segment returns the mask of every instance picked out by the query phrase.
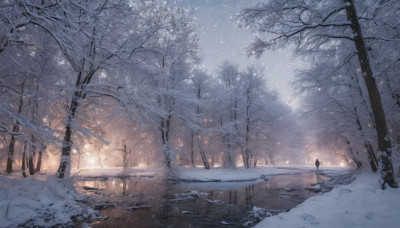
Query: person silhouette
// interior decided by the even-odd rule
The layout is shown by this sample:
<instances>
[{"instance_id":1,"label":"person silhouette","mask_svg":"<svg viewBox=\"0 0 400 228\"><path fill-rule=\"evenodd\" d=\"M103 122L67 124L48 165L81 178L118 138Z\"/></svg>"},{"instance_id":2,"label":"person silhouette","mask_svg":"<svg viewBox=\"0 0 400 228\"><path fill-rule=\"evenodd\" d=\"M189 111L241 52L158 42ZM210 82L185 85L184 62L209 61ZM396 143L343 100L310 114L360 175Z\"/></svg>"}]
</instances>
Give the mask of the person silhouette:
<instances>
[{"instance_id":1,"label":"person silhouette","mask_svg":"<svg viewBox=\"0 0 400 228\"><path fill-rule=\"evenodd\" d=\"M319 168L320 163L318 159L317 160L316 158L315 165L317 169L318 172Z\"/></svg>"}]
</instances>

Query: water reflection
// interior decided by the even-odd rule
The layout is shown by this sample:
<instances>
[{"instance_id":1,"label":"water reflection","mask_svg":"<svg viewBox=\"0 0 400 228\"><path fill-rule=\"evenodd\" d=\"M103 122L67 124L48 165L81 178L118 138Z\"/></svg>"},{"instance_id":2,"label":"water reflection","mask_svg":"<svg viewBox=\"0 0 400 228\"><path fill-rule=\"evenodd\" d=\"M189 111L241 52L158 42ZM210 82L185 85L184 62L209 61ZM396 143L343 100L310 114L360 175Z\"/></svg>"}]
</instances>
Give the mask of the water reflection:
<instances>
[{"instance_id":1,"label":"water reflection","mask_svg":"<svg viewBox=\"0 0 400 228\"><path fill-rule=\"evenodd\" d=\"M330 179L318 173L302 173L298 174L275 176L266 181L243 183L226 183L222 182L216 183L181 183L171 182L164 179L148 178L142 178L122 179L114 178L106 180L83 180L76 183L78 189L82 189L86 186L92 189L85 192L90 195L119 202L116 208L109 208L100 212L104 216L109 216L108 220L98 222L92 225L97 227L222 227L221 223L228 223L230 227L241 227L248 220L247 215L255 206L262 208L286 210L294 207L316 193L304 188ZM132 205L149 205L152 207L131 210Z\"/></svg>"}]
</instances>

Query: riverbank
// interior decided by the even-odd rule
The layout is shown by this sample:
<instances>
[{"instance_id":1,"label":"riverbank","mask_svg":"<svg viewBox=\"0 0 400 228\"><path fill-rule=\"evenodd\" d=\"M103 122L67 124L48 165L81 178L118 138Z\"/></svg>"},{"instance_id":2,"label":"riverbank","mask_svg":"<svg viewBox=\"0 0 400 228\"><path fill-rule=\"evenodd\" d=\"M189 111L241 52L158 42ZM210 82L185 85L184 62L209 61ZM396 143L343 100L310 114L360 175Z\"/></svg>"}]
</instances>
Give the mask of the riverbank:
<instances>
[{"instance_id":1,"label":"riverbank","mask_svg":"<svg viewBox=\"0 0 400 228\"><path fill-rule=\"evenodd\" d=\"M378 227L393 228L397 228L400 223L400 189L393 189L389 188L385 190L380 190L379 178L379 174L362 174L357 176L355 181L347 185L336 186L332 191L308 199L301 204L287 212L281 213L278 215L266 218L255 227L262 228L266 227L270 228L299 227L335 228L340 227L365 228L374 228Z\"/></svg>"},{"instance_id":2,"label":"riverbank","mask_svg":"<svg viewBox=\"0 0 400 228\"><path fill-rule=\"evenodd\" d=\"M252 168L246 169L242 167L238 167L234 169L213 168L208 170L200 167L180 167L169 170L162 168L127 168L124 172L122 168L85 169L71 171L72 175L77 178L88 178L86 179L94 178L103 179L111 177L160 177L168 173L168 179L172 181L193 182L230 182L253 181L260 179L268 179L268 177L278 175L292 174L310 172L316 172L315 167L313 166L259 166L256 168ZM351 169L348 167L320 167L320 173L327 176L334 175L342 175L350 173Z\"/></svg>"},{"instance_id":3,"label":"riverbank","mask_svg":"<svg viewBox=\"0 0 400 228\"><path fill-rule=\"evenodd\" d=\"M235 169L228 169L216 168L207 170L202 168L179 168L175 169L171 175L170 180L190 182L227 182L250 181L254 181L260 179L267 179L272 176L279 175L284 175L291 174L312 172L316 172L315 167L309 166L258 166L260 167L246 169L242 167L239 167ZM350 169L347 167L325 167L320 169L320 173L329 176L329 174L340 175L346 174L350 172Z\"/></svg>"},{"instance_id":4,"label":"riverbank","mask_svg":"<svg viewBox=\"0 0 400 228\"><path fill-rule=\"evenodd\" d=\"M77 223L85 221L91 221L97 219L98 213L84 204L78 202L82 197L77 194L70 181L61 181L56 178L54 174L48 174L46 175L37 175L26 178L15 175L8 176L0 175L0 227L53 227L57 226L68 227L72 227Z\"/></svg>"}]
</instances>

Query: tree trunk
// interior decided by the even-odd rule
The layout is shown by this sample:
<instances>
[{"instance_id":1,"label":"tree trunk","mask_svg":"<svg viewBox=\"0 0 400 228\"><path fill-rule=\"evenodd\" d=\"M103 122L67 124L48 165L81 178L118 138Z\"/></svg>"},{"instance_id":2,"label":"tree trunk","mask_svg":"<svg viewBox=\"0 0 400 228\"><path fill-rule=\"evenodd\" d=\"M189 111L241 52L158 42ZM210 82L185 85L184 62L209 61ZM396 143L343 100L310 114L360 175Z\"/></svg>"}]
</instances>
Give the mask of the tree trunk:
<instances>
[{"instance_id":1,"label":"tree trunk","mask_svg":"<svg viewBox=\"0 0 400 228\"><path fill-rule=\"evenodd\" d=\"M29 174L32 175L34 175L35 171L34 164L33 160L36 153L36 146L33 144L32 145L31 143L30 148L28 159ZM36 142L36 138L32 133L31 137L32 143L37 143Z\"/></svg>"},{"instance_id":2,"label":"tree trunk","mask_svg":"<svg viewBox=\"0 0 400 228\"><path fill-rule=\"evenodd\" d=\"M378 155L381 169L381 173L380 182L383 190L386 188L386 184L393 188L397 188L398 186L396 181L395 181L393 168L391 160L392 153L391 142L387 127L387 124L379 91L371 68L362 33L353 0L345 0L347 16L351 23L351 28L354 34L354 40L361 69L368 93L374 118L378 140L378 147L379 151Z\"/></svg>"},{"instance_id":3,"label":"tree trunk","mask_svg":"<svg viewBox=\"0 0 400 228\"><path fill-rule=\"evenodd\" d=\"M377 172L378 168L378 161L376 157L375 153L371 144L367 139L364 144L364 148L365 148L368 155L368 160L369 158L370 165L373 171L373 172Z\"/></svg>"},{"instance_id":4,"label":"tree trunk","mask_svg":"<svg viewBox=\"0 0 400 228\"><path fill-rule=\"evenodd\" d=\"M224 145L225 151L223 158L223 166L225 167L234 168L234 165L232 159L231 153L230 136L229 131L225 136L224 132L221 138L222 143L223 147ZM220 126L222 130L223 128L223 121L221 117L220 119ZM228 162L228 165L226 165L226 162Z\"/></svg>"},{"instance_id":5,"label":"tree trunk","mask_svg":"<svg viewBox=\"0 0 400 228\"><path fill-rule=\"evenodd\" d=\"M163 146L161 148L164 155L164 162L167 167L167 168L171 168L170 150L169 147L169 132L170 116L168 116L167 119L162 119L161 122L161 133Z\"/></svg>"},{"instance_id":6,"label":"tree trunk","mask_svg":"<svg viewBox=\"0 0 400 228\"><path fill-rule=\"evenodd\" d=\"M8 154L6 169L7 174L10 174L12 171L12 167L14 159L14 148L17 138L14 134L13 136L12 134L11 139ZM23 96L24 83L22 83L21 86L21 93L20 97L18 110L18 114L20 114L22 110L23 100ZM13 126L13 133L17 133L19 130L19 124L16 120L12 120L14 121Z\"/></svg>"},{"instance_id":7,"label":"tree trunk","mask_svg":"<svg viewBox=\"0 0 400 228\"><path fill-rule=\"evenodd\" d=\"M245 148L243 151L243 147L241 144L240 148L242 159L244 168L248 168L247 163L248 165L247 156L247 152Z\"/></svg>"},{"instance_id":8,"label":"tree trunk","mask_svg":"<svg viewBox=\"0 0 400 228\"><path fill-rule=\"evenodd\" d=\"M356 114L356 122L359 128L359 130L364 141L364 147L368 155L369 163L370 161L370 166L373 172L377 172L378 168L378 162L374 151L372 146L368 140L366 139L365 134L363 129L359 118L358 111L353 101L354 110Z\"/></svg>"},{"instance_id":9,"label":"tree trunk","mask_svg":"<svg viewBox=\"0 0 400 228\"><path fill-rule=\"evenodd\" d=\"M127 153L128 155L126 144L124 144L123 147L123 170L124 172L127 171L127 165L128 167L127 162Z\"/></svg>"},{"instance_id":10,"label":"tree trunk","mask_svg":"<svg viewBox=\"0 0 400 228\"><path fill-rule=\"evenodd\" d=\"M191 134L191 163L192 167L195 167L194 154L194 136L195 136L193 132Z\"/></svg>"},{"instance_id":11,"label":"tree trunk","mask_svg":"<svg viewBox=\"0 0 400 228\"><path fill-rule=\"evenodd\" d=\"M226 137L226 145L227 149L226 152L228 160L228 164L229 168L233 168L235 167L235 163L234 165L231 153L231 149L230 136L229 131L228 134L224 137Z\"/></svg>"},{"instance_id":12,"label":"tree trunk","mask_svg":"<svg viewBox=\"0 0 400 228\"><path fill-rule=\"evenodd\" d=\"M26 169L26 142L24 142L24 146L22 158L22 164L21 168L23 177L25 178L27 177L25 169Z\"/></svg>"},{"instance_id":13,"label":"tree trunk","mask_svg":"<svg viewBox=\"0 0 400 228\"><path fill-rule=\"evenodd\" d=\"M41 147L39 151L38 156L36 170L35 172L40 172L41 168L42 154L43 149L45 148Z\"/></svg>"},{"instance_id":14,"label":"tree trunk","mask_svg":"<svg viewBox=\"0 0 400 228\"><path fill-rule=\"evenodd\" d=\"M201 145L201 139L198 133L197 134L198 144L200 153L202 158L203 164L205 169L209 169L210 167L208 162L204 151Z\"/></svg>"},{"instance_id":15,"label":"tree trunk","mask_svg":"<svg viewBox=\"0 0 400 228\"><path fill-rule=\"evenodd\" d=\"M12 167L14 159L14 146L17 139L14 135L12 135L9 147L7 162L6 169L7 174L10 174L12 171ZM15 132L15 128L13 128L13 132Z\"/></svg>"},{"instance_id":16,"label":"tree trunk","mask_svg":"<svg viewBox=\"0 0 400 228\"><path fill-rule=\"evenodd\" d=\"M39 98L38 96L39 92L39 88L38 79L36 78L34 78L34 83L36 86L35 96L33 100L33 105L31 105L31 99L29 99L29 104L31 112L32 119L35 124L39 125L38 120L37 114L38 108L38 102ZM36 137L32 132L31 136L31 140L32 144L30 146L28 156L28 161L29 173L30 175L34 175L35 171L34 162L34 158L36 154L36 146L35 144L37 140L36 141Z\"/></svg>"},{"instance_id":17,"label":"tree trunk","mask_svg":"<svg viewBox=\"0 0 400 228\"><path fill-rule=\"evenodd\" d=\"M74 119L77 107L78 107L78 100L80 96L79 92L75 92L73 97L71 103L65 134L63 142L62 152L61 156L60 165L58 169L56 177L60 178L69 177L70 173L70 158L72 143L72 132L71 125Z\"/></svg>"},{"instance_id":18,"label":"tree trunk","mask_svg":"<svg viewBox=\"0 0 400 228\"><path fill-rule=\"evenodd\" d=\"M82 153L78 152L78 160L77 169L80 169L80 162L81 154Z\"/></svg>"},{"instance_id":19,"label":"tree trunk","mask_svg":"<svg viewBox=\"0 0 400 228\"><path fill-rule=\"evenodd\" d=\"M368 139L366 139L363 127L362 126L359 116L359 112L353 97L352 95L352 102L355 114L356 114L356 123L358 127L361 134L362 138L364 141L364 147L368 155L369 163L370 161L370 166L373 172L377 172L378 168L378 162L376 156L376 155L371 144ZM359 86L359 82L356 75L355 77L351 76L351 79L356 82L358 86L357 89L362 100L362 104L366 104L365 100L363 98L362 91L360 87ZM372 120L372 118L371 111L370 113L369 111L369 115ZM368 111L368 107L366 107L367 109Z\"/></svg>"},{"instance_id":20,"label":"tree trunk","mask_svg":"<svg viewBox=\"0 0 400 228\"><path fill-rule=\"evenodd\" d=\"M203 162L203 165L205 169L209 169L210 167L209 163L206 156L201 144L201 138L197 129L196 131L196 135L198 142L199 151ZM197 90L197 98L198 102L200 102L201 96L201 90L199 87ZM199 118L200 112L200 107L197 103L196 110L196 114L197 118Z\"/></svg>"},{"instance_id":21,"label":"tree trunk","mask_svg":"<svg viewBox=\"0 0 400 228\"><path fill-rule=\"evenodd\" d=\"M246 160L245 162L244 160L245 166L246 168L250 168L251 164L250 163L251 151L249 147L250 133L250 97L250 93L248 90L246 93L246 128L245 145L246 147L244 152Z\"/></svg>"}]
</instances>

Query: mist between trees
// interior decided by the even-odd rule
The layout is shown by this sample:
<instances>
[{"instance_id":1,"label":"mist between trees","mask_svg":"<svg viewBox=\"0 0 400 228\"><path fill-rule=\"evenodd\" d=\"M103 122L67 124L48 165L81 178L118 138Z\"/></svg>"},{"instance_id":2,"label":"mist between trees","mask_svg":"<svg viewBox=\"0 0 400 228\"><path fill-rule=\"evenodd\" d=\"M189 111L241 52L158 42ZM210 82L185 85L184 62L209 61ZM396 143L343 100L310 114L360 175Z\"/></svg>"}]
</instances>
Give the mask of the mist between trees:
<instances>
[{"instance_id":1,"label":"mist between trees","mask_svg":"<svg viewBox=\"0 0 400 228\"><path fill-rule=\"evenodd\" d=\"M22 168L23 176L27 168L31 176L42 168L58 168L57 174L59 178L69 177L71 168L80 168L165 166L169 168L178 166L227 167L290 164L312 164L317 156L324 164L370 166L374 172L382 168L382 186L389 185L395 188L392 154L396 154L398 129L400 101L398 69L399 64L399 4L394 1L333 1L329 4L322 1L288 2L274 1L241 11L239 20L258 31L259 37L249 46L249 55L259 56L267 50L293 45L295 53L310 62L311 67L298 73L295 84L297 95L302 97L303 105L296 111L281 102L275 93L267 89L264 72L268 70L255 66L240 66L232 61L223 62L214 74L200 69L201 53L188 9L171 7L157 1L102 1L82 0L60 1L10 0L0 4L0 163L10 174L15 166ZM275 34L272 39L263 37L264 33Z\"/></svg>"}]
</instances>

